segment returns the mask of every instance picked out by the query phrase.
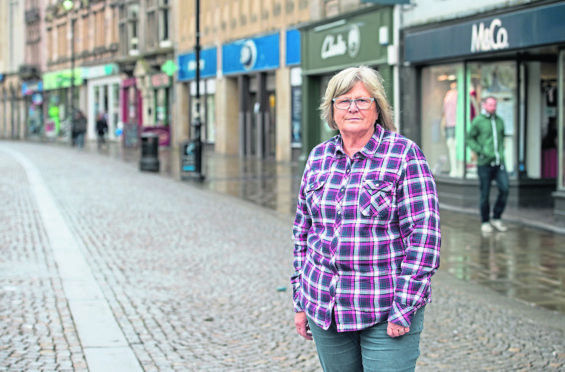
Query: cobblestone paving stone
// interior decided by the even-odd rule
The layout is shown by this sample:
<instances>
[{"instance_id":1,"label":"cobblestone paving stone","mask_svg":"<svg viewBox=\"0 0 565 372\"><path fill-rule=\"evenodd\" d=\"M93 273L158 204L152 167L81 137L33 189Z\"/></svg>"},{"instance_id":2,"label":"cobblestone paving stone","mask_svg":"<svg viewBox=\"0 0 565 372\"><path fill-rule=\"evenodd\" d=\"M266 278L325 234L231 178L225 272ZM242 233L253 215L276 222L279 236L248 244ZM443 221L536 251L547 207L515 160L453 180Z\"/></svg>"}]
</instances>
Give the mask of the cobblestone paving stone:
<instances>
[{"instance_id":1,"label":"cobblestone paving stone","mask_svg":"<svg viewBox=\"0 0 565 372\"><path fill-rule=\"evenodd\" d=\"M1 205L0 212L0 323L0 371L27 371L31 370L54 371L86 371L86 364L57 271L36 206L24 173L20 166L11 158L0 152L0 173L2 177L0 184Z\"/></svg>"},{"instance_id":2,"label":"cobblestone paving stone","mask_svg":"<svg viewBox=\"0 0 565 372\"><path fill-rule=\"evenodd\" d=\"M299 339L294 330L290 288L286 291L290 274L292 248L290 218L232 197L201 190L189 184L138 171L135 167L108 158L64 148L0 142L0 147L7 146L26 155L40 171L74 234L117 321L145 371L320 371L313 344ZM23 171L12 158L0 151L1 191L3 207L0 211L1 270L0 305L1 322L0 371L39 370L86 370L86 364L42 226ZM565 371L565 324L563 315L536 308L502 296L478 286L453 279L449 274L439 272L434 281L434 301L427 309L418 371Z\"/></svg>"}]
</instances>

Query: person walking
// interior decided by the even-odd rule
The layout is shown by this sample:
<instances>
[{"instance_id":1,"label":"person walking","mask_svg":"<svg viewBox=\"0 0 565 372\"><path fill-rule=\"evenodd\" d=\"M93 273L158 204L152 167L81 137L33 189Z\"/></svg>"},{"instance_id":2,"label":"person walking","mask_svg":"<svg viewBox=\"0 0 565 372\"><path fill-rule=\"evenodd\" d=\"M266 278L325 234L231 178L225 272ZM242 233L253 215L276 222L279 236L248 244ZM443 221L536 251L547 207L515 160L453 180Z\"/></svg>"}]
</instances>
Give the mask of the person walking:
<instances>
[{"instance_id":1,"label":"person walking","mask_svg":"<svg viewBox=\"0 0 565 372\"><path fill-rule=\"evenodd\" d=\"M79 149L84 149L85 134L87 129L87 120L85 114L80 110L75 110L73 114L72 131L75 135L75 143Z\"/></svg>"},{"instance_id":2,"label":"person walking","mask_svg":"<svg viewBox=\"0 0 565 372\"><path fill-rule=\"evenodd\" d=\"M424 308L431 300L431 277L439 268L441 239L439 204L434 178L425 156L415 143L395 132L390 105L387 101L381 76L372 68L361 66L343 70L330 79L320 107L322 118L340 133L315 147L309 155L300 186L293 229L294 243L294 272L291 277L296 331L307 340L314 340L323 371L414 371L419 352L420 335L423 329Z\"/></svg>"},{"instance_id":3,"label":"person walking","mask_svg":"<svg viewBox=\"0 0 565 372\"><path fill-rule=\"evenodd\" d=\"M105 137L106 133L108 130L108 126L106 118L104 113L100 112L97 117L96 121L97 141L98 149L100 149L105 143Z\"/></svg>"},{"instance_id":4,"label":"person walking","mask_svg":"<svg viewBox=\"0 0 565 372\"><path fill-rule=\"evenodd\" d=\"M507 227L500 221L506 205L509 194L509 181L505 165L504 147L505 127L503 119L496 114L497 102L496 97L488 96L482 102L482 112L472 122L467 137L468 147L477 154L477 166L480 192L479 207L481 218L481 231L487 233L492 232L493 228L501 232L507 231ZM497 183L498 195L493 208L491 220L490 197L490 189L493 180Z\"/></svg>"}]
</instances>

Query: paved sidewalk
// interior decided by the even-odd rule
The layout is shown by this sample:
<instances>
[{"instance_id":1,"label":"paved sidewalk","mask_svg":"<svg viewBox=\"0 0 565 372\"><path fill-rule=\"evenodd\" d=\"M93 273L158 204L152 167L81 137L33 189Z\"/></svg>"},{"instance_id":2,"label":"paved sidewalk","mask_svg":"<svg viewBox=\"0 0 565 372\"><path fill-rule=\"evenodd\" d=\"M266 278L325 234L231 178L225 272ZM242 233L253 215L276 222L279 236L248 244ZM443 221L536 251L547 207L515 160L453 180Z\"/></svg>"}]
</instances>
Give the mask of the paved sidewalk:
<instances>
[{"instance_id":1,"label":"paved sidewalk","mask_svg":"<svg viewBox=\"0 0 565 372\"><path fill-rule=\"evenodd\" d=\"M117 162L113 158L65 147L25 143L0 142L0 191L3 207L0 211L0 345L0 371L85 371L92 367L73 303L52 237L54 228L40 215L46 194L54 202L49 208L58 212L75 244L68 248L80 251L129 349L135 356L138 368L147 371L319 371L314 345L301 339L294 331L288 278L291 270L291 215L274 209L267 209L232 196L207 190L198 185L140 171L129 162ZM456 279L443 267L434 279L433 303L427 307L418 371L565 371L565 318L562 313L545 310L502 295L473 283ZM473 216L462 215L444 221L447 253L459 242L467 244L476 236L466 231ZM118 370L109 361L105 370ZM524 229L531 236L536 232Z\"/></svg>"}]
</instances>

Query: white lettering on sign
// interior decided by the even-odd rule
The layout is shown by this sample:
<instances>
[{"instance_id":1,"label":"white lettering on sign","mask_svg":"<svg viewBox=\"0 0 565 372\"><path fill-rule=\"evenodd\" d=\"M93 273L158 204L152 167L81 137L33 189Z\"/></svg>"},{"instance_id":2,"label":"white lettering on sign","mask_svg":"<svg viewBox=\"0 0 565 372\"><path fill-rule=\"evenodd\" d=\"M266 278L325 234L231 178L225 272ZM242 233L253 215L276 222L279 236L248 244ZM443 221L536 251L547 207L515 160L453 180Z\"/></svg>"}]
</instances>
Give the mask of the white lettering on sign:
<instances>
[{"instance_id":1,"label":"white lettering on sign","mask_svg":"<svg viewBox=\"0 0 565 372\"><path fill-rule=\"evenodd\" d=\"M326 59L332 57L348 54L351 58L355 58L359 52L360 48L361 35L359 27L356 25L352 25L349 29L346 35L347 42L342 34L327 34L323 41L321 51L321 58Z\"/></svg>"},{"instance_id":2,"label":"white lettering on sign","mask_svg":"<svg viewBox=\"0 0 565 372\"><path fill-rule=\"evenodd\" d=\"M322 45L321 56L322 59L326 59L335 56L343 55L347 52L347 47L342 35L338 34L336 39L335 35L328 35L325 37Z\"/></svg>"},{"instance_id":3,"label":"white lettering on sign","mask_svg":"<svg viewBox=\"0 0 565 372\"><path fill-rule=\"evenodd\" d=\"M485 27L484 23L477 24L473 24L472 31L471 52L475 52L495 50L504 49L509 47L508 33L506 28L502 27L502 23L500 19L496 18L492 20L489 27Z\"/></svg>"},{"instance_id":4,"label":"white lettering on sign","mask_svg":"<svg viewBox=\"0 0 565 372\"><path fill-rule=\"evenodd\" d=\"M188 63L188 70L191 71L196 70L196 61L194 60L190 60ZM205 60L201 59L200 60L200 70L203 70L205 67Z\"/></svg>"}]
</instances>

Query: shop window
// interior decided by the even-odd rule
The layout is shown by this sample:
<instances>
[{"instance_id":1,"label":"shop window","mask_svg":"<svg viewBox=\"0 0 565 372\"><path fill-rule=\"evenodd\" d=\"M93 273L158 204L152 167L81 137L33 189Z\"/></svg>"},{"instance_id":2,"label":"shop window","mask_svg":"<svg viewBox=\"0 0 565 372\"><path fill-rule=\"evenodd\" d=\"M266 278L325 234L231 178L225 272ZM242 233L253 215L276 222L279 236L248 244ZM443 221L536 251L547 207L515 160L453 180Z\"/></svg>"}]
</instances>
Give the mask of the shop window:
<instances>
[{"instance_id":1,"label":"shop window","mask_svg":"<svg viewBox=\"0 0 565 372\"><path fill-rule=\"evenodd\" d=\"M474 97L474 92L470 91L465 95L464 73L463 64L450 64L448 65L435 66L423 69L422 74L422 110L421 114L422 122L422 148L426 155L435 175L441 175L455 177L462 177L464 173L464 160L465 152L464 148L465 124L465 96L469 97L467 101L471 103L471 115L475 115L477 109Z\"/></svg>"},{"instance_id":2,"label":"shop window","mask_svg":"<svg viewBox=\"0 0 565 372\"><path fill-rule=\"evenodd\" d=\"M468 66L468 84L471 92L474 92L477 102L481 102L482 99L491 96L496 98L498 102L497 107L497 115L503 119L505 124L505 136L504 140L505 152L505 165L510 176L516 176L518 171L518 167L516 134L517 120L516 116L518 104L517 97L517 68L515 62L494 62L492 63L470 63ZM471 150L467 150L467 178L476 177L476 156ZM470 128L471 121L467 121L467 128Z\"/></svg>"}]
</instances>

